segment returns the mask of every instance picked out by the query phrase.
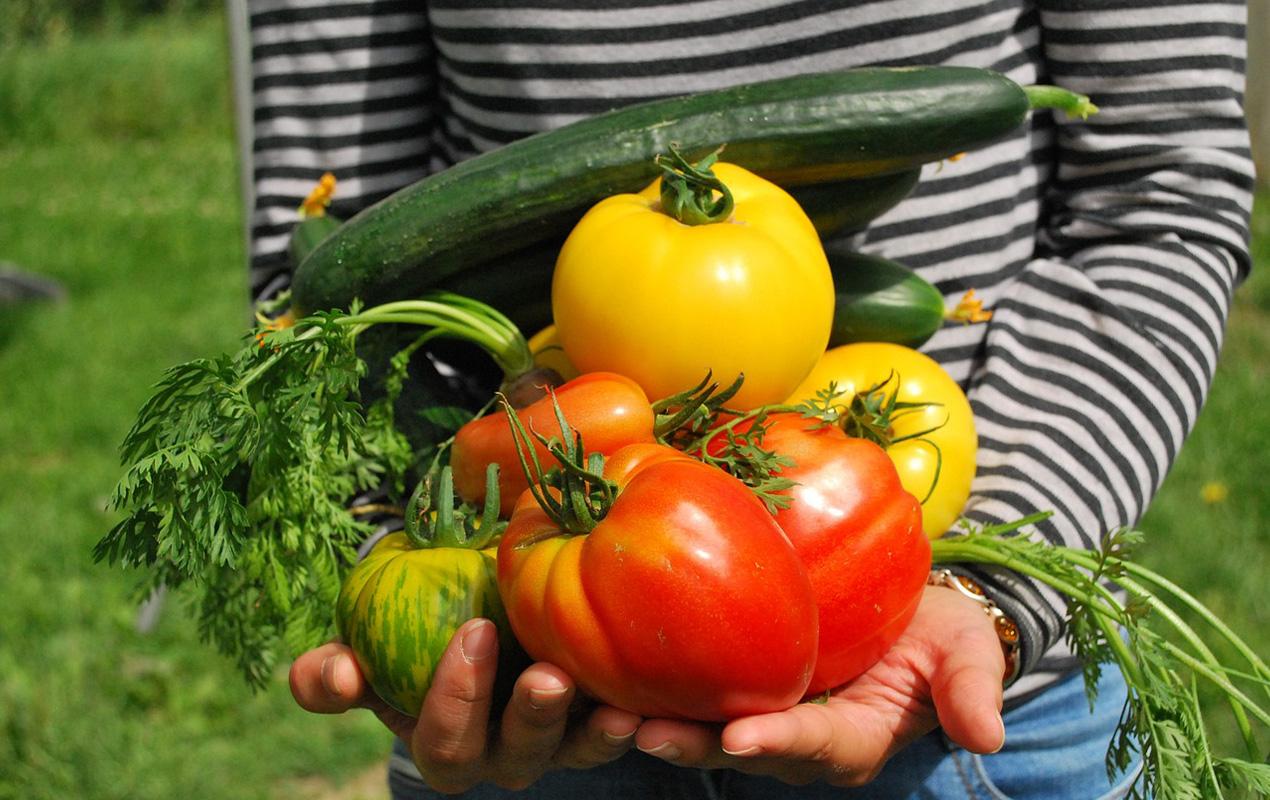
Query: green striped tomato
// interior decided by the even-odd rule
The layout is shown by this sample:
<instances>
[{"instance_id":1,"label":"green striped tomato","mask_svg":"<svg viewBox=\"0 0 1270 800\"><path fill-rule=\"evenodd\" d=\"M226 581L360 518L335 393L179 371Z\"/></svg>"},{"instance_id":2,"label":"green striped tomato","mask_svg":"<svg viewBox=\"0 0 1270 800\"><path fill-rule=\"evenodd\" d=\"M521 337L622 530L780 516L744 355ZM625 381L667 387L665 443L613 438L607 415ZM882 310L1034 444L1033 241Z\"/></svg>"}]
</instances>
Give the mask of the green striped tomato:
<instances>
[{"instance_id":1,"label":"green striped tomato","mask_svg":"<svg viewBox=\"0 0 1270 800\"><path fill-rule=\"evenodd\" d=\"M386 703L410 716L417 716L439 660L455 631L467 620L479 616L494 620L500 631L501 651L506 652L513 647L497 587L495 566L496 546L480 550L458 547L416 548L404 532L388 534L345 578L337 604L337 624L342 640L351 648L367 682Z\"/></svg>"}]
</instances>

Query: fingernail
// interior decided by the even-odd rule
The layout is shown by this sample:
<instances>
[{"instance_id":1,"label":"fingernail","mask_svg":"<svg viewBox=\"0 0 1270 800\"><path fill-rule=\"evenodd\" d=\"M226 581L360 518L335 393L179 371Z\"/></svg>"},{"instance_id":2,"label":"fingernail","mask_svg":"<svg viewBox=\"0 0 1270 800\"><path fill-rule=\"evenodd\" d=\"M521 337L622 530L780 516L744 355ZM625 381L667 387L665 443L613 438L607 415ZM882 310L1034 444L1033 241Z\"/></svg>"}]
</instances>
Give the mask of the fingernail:
<instances>
[{"instance_id":1,"label":"fingernail","mask_svg":"<svg viewBox=\"0 0 1270 800\"><path fill-rule=\"evenodd\" d=\"M756 745L737 750L730 750L725 747L722 748L723 752L731 756L742 757L751 756L760 752L761 748Z\"/></svg>"},{"instance_id":2,"label":"fingernail","mask_svg":"<svg viewBox=\"0 0 1270 800\"><path fill-rule=\"evenodd\" d=\"M670 742L665 742L656 747L649 749L640 748L643 752L668 761L674 761L678 759L682 756L682 750Z\"/></svg>"},{"instance_id":3,"label":"fingernail","mask_svg":"<svg viewBox=\"0 0 1270 800\"><path fill-rule=\"evenodd\" d=\"M1001 751L1005 744L1006 732L1004 721L999 711L997 716L1000 732L1000 737L998 746L989 753L991 754L996 753Z\"/></svg>"},{"instance_id":4,"label":"fingernail","mask_svg":"<svg viewBox=\"0 0 1270 800\"><path fill-rule=\"evenodd\" d=\"M492 623L485 621L473 625L463 636L460 643L460 647L463 658L469 663L475 663L486 659L493 653L496 640L496 632Z\"/></svg>"},{"instance_id":5,"label":"fingernail","mask_svg":"<svg viewBox=\"0 0 1270 800\"><path fill-rule=\"evenodd\" d=\"M341 694L335 680L335 671L337 667L337 660L338 656L327 656L322 663L320 673L322 685L329 695L338 698Z\"/></svg>"},{"instance_id":6,"label":"fingernail","mask_svg":"<svg viewBox=\"0 0 1270 800\"><path fill-rule=\"evenodd\" d=\"M567 691L566 687L558 684L554 687L534 688L528 690L528 699L530 704L533 708L541 710L555 704Z\"/></svg>"},{"instance_id":7,"label":"fingernail","mask_svg":"<svg viewBox=\"0 0 1270 800\"><path fill-rule=\"evenodd\" d=\"M607 731L602 732L602 737L609 745L624 745L629 742L631 738L635 735L637 729L632 729L628 732L623 734L614 734Z\"/></svg>"}]
</instances>

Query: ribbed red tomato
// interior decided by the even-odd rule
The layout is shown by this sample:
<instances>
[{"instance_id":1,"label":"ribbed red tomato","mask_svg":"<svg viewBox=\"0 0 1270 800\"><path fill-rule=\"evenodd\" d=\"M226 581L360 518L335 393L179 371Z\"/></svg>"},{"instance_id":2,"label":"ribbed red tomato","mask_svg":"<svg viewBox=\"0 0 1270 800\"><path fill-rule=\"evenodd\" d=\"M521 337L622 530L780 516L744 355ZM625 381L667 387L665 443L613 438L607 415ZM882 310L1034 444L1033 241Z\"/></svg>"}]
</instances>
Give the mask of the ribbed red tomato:
<instances>
[{"instance_id":1,"label":"ribbed red tomato","mask_svg":"<svg viewBox=\"0 0 1270 800\"><path fill-rule=\"evenodd\" d=\"M803 697L815 663L817 646L817 611L809 578L796 552L769 512L744 484L723 471L665 446L637 444L616 451L603 470L616 494L605 515L587 532L570 534L527 492L517 505L500 544L497 567L499 587L514 634L531 656L561 666L591 697L645 716L718 721L788 708Z\"/></svg>"},{"instance_id":2,"label":"ribbed red tomato","mask_svg":"<svg viewBox=\"0 0 1270 800\"><path fill-rule=\"evenodd\" d=\"M840 685L862 673L883 656L905 628L915 612L930 571L931 548L922 528L921 506L902 486L895 466L882 448L867 440L849 437L838 426L822 426L795 413L769 415L760 441L762 448L794 461L778 473L795 484L780 492L792 501L774 516L800 555L809 574L819 610L819 654L808 692L816 694ZM711 443L712 452L718 448L718 438Z\"/></svg>"}]
</instances>

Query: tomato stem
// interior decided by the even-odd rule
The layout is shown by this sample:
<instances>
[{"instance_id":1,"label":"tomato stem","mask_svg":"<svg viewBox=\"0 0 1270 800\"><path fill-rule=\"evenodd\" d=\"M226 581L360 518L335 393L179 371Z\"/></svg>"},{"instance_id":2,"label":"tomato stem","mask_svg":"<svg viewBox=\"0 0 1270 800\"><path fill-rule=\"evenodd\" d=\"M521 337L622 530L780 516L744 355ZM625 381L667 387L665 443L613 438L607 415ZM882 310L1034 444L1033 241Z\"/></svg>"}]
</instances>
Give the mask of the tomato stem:
<instances>
[{"instance_id":1,"label":"tomato stem","mask_svg":"<svg viewBox=\"0 0 1270 800\"><path fill-rule=\"evenodd\" d=\"M654 402L651 407L655 415L654 436L665 444L683 430L694 430L703 425L707 425L723 410L725 405L739 390L743 384L744 376L740 374L729 387L720 391L718 382L712 382L712 372L708 371L705 377L693 388Z\"/></svg>"},{"instance_id":2,"label":"tomato stem","mask_svg":"<svg viewBox=\"0 0 1270 800\"><path fill-rule=\"evenodd\" d=\"M683 224L692 226L725 222L730 217L734 208L734 199L729 189L710 169L722 150L722 146L693 165L681 154L675 146L671 144L668 155L658 155L655 162L663 169L660 198L663 211Z\"/></svg>"},{"instance_id":3,"label":"tomato stem","mask_svg":"<svg viewBox=\"0 0 1270 800\"><path fill-rule=\"evenodd\" d=\"M550 438L526 428L504 395L499 396L510 425L517 454L529 483L529 488L538 504L559 527L562 534L588 534L607 514L616 498L616 485L603 477L604 457L598 453L586 454L581 434L569 425L553 391L549 390L561 436ZM544 470L534 446L535 441L543 445L556 462L552 467Z\"/></svg>"},{"instance_id":4,"label":"tomato stem","mask_svg":"<svg viewBox=\"0 0 1270 800\"><path fill-rule=\"evenodd\" d=\"M486 492L483 508L479 520L468 506L456 507L452 471L448 464L431 471L421 479L408 500L404 516L404 531L413 546L420 549L442 547L482 549L505 527L498 520L499 499L498 464L490 464L486 472Z\"/></svg>"}]
</instances>

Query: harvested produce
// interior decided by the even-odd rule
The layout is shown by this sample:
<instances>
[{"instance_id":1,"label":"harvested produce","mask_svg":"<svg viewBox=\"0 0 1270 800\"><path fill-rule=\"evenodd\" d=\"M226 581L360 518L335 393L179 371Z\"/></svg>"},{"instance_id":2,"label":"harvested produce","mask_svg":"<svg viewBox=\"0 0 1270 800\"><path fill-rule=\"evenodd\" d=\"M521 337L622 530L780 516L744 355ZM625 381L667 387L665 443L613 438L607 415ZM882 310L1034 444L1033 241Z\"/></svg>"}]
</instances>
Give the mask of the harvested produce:
<instances>
[{"instance_id":1,"label":"harvested produce","mask_svg":"<svg viewBox=\"0 0 1270 800\"><path fill-rule=\"evenodd\" d=\"M913 349L891 343L857 343L831 348L789 398L791 404L820 401L826 412L834 416L848 434L872 439L883 447L897 469L903 488L920 500L925 534L932 539L945 533L958 520L969 497L978 444L971 407L960 387L935 360ZM833 387L834 396L825 401L824 395Z\"/></svg>"},{"instance_id":2,"label":"harvested produce","mask_svg":"<svg viewBox=\"0 0 1270 800\"><path fill-rule=\"evenodd\" d=\"M603 461L560 415L540 439L507 410L531 477L502 535L491 593L488 537L500 535L493 497L478 524L471 503L426 479L432 501L400 504L410 481L433 472L469 415L434 373L411 371L424 401L406 410L434 430L422 441L407 439L398 407L414 353L437 336L463 337L484 347L503 370L508 397L547 384L517 327L505 314L460 296L413 297L428 286L465 285L501 298L519 319L551 320L541 290L546 261L588 207L613 194L636 192L658 174L654 158L676 142L695 159L728 142L728 160L799 194L812 214L812 231L852 230L904 197L922 165L986 144L1016 127L1034 106L1090 113L1088 99L1054 87L1020 87L994 73L966 67L861 70L786 79L631 107L523 140L430 177L331 230L334 219L298 228L294 313L258 326L238 353L177 366L166 375L123 443L124 473L112 501L125 516L97 545L98 559L146 570L147 586L184 587L196 605L201 633L238 664L253 686L265 686L280 654L304 650L330 638L336 619L377 692L408 714L419 706L439 646L462 620L478 613L498 619L500 599L519 644L567 669L590 695L644 714L714 720L781 709L863 667L902 624L925 544L911 520L918 499L932 564L995 564L1046 584L1069 599L1068 633L1092 693L1100 669L1114 664L1131 690L1107 763L1123 770L1137 747L1146 761L1140 791L1154 797L1217 798L1236 785L1266 795L1270 773L1256 735L1269 721L1270 668L1218 616L1181 588L1129 559L1139 533L1111 530L1097 550L1060 548L1020 532L1044 514L1000 526L952 525L965 506L977 445L966 399L934 362L895 344L854 344L829 350L790 402L767 406L770 386L748 397L739 383L716 395L704 372L758 374L704 357L690 376L666 371L671 391L697 386L651 404L653 436L680 446L736 421L738 459L721 470L714 452L644 443L623 446ZM853 539L811 517L810 491L828 491L831 472L890 499L852 508L907 523L882 524L902 546L898 559L870 534ZM1209 748L1197 687L1202 681L1227 700L1248 757L1221 756ZM875 329L918 340L935 317L926 289L903 275L904 300ZM396 514L434 534L431 551L407 533L387 540L356 564L371 512ZM882 613L856 612L849 629L837 626L853 598L826 588L840 584L883 597ZM365 356L373 325L396 353L380 375ZM597 300L608 309L652 293L646 286L618 284ZM714 215L716 186L699 202L672 190L660 202ZM805 309L769 309L769 333L802 324ZM649 313L630 341L653 340L686 306L675 317ZM881 311L883 304L860 271L842 282ZM784 421L792 414L836 423L812 433ZM873 193L834 207L834 192L865 186ZM754 332L740 325L710 332L722 342ZM716 286L697 297L702 308L725 300ZM554 439L546 449L559 466L546 470L536 445ZM851 449L852 465L818 470ZM422 328L398 353L394 335ZM969 302L964 318L983 317Z\"/></svg>"},{"instance_id":3,"label":"harvested produce","mask_svg":"<svg viewBox=\"0 0 1270 800\"><path fill-rule=\"evenodd\" d=\"M428 456L404 437L396 406L410 369L423 367L410 356L426 342L440 336L460 338L481 345L503 369L508 391L535 368L525 338L498 312L462 297L439 295L346 313L328 313L299 319L288 328L264 321L235 354L181 364L167 371L120 448L125 469L111 502L124 516L95 546L97 560L145 569L149 586L189 587L203 635L234 660L250 683L264 686L278 660L329 640L335 632L334 611L342 581L356 560L356 550L374 528L358 514L364 494L382 497L374 506L399 504L418 463ZM444 383L414 372L410 384L426 405L411 412L429 423L438 444L470 417L444 389ZM358 351L361 338L378 325L420 333L393 357L377 388L362 384L368 367Z\"/></svg>"},{"instance_id":4,"label":"harvested produce","mask_svg":"<svg viewBox=\"0 0 1270 800\"><path fill-rule=\"evenodd\" d=\"M439 288L493 305L527 331L542 329L552 324L550 301L551 283L557 257L567 231L556 237L484 263L477 269L465 270L438 282ZM920 168L907 171L789 188L789 192L804 210L822 238L841 235L864 228L877 216L893 207L911 191L920 175ZM531 346L537 351L531 336Z\"/></svg>"},{"instance_id":5,"label":"harvested produce","mask_svg":"<svg viewBox=\"0 0 1270 800\"><path fill-rule=\"evenodd\" d=\"M347 308L355 298L369 304L418 295L465 271L476 271L530 245L561 239L588 207L613 194L637 191L659 175L654 159L675 143L689 159L698 159L727 143L727 160L787 187L902 172L985 146L1017 128L1033 108L1059 108L1082 117L1094 110L1087 98L1050 86L1022 87L997 72L969 67L861 68L790 77L628 106L525 138L467 160L418 181L349 219L300 265L292 284L298 316L319 309Z\"/></svg>"},{"instance_id":6,"label":"harvested produce","mask_svg":"<svg viewBox=\"0 0 1270 800\"><path fill-rule=\"evenodd\" d=\"M431 683L433 671L455 632L465 621L480 616L496 622L503 640L500 654L514 649L497 589L495 565L497 538L503 527L497 523L497 466L487 473L488 504L484 518L458 513L447 499L452 495L449 471L443 468L420 489L430 497L406 513L406 530L386 535L352 568L343 583L336 606L337 627L342 641L350 647L366 681L380 698L400 712L416 717Z\"/></svg>"},{"instance_id":7,"label":"harvested produce","mask_svg":"<svg viewBox=\"0 0 1270 800\"><path fill-rule=\"evenodd\" d=\"M592 697L645 716L718 720L788 708L804 695L816 659L818 615L808 576L794 550L762 503L736 478L673 449L655 444L634 444L615 452L596 473L596 459L585 460L567 426L553 448L565 464L558 491L541 484L522 496L502 538L498 556L498 581L511 626L528 655L561 666Z\"/></svg>"},{"instance_id":8,"label":"harvested produce","mask_svg":"<svg viewBox=\"0 0 1270 800\"><path fill-rule=\"evenodd\" d=\"M607 455L627 444L654 441L656 417L648 397L634 381L615 372L586 373L565 383L532 404L516 410L520 423L528 429L549 437L562 435L556 416L556 406L564 413L573 428L584 436L589 451ZM471 420L456 432L450 451L450 463L458 496L470 503L479 502L486 492L485 475L488 464L499 465L500 515L508 518L530 480L522 466L516 440L504 410L500 408ZM550 455L542 442L534 442L539 460L550 464Z\"/></svg>"},{"instance_id":9,"label":"harvested produce","mask_svg":"<svg viewBox=\"0 0 1270 800\"><path fill-rule=\"evenodd\" d=\"M774 493L787 501L776 505L775 518L807 568L819 611L819 652L808 692L815 695L839 686L861 674L882 657L908 625L923 594L931 567L930 545L922 529L922 511L916 499L902 488L894 466L880 446L866 439L848 437L841 428L790 411L740 418L726 424L710 442L716 456L745 457L735 449L739 434L748 434L744 441L787 461L778 474L791 485Z\"/></svg>"},{"instance_id":10,"label":"harvested produce","mask_svg":"<svg viewBox=\"0 0 1270 800\"><path fill-rule=\"evenodd\" d=\"M552 284L552 309L558 336L568 358L581 372L607 370L630 376L652 397L670 396L710 373L727 383L743 374L745 382L731 402L743 409L784 399L809 372L826 346L833 312L833 283L819 238L805 214L785 191L739 167L708 158L694 166L673 155L663 177L637 194L615 194L588 210L572 231L560 252Z\"/></svg>"},{"instance_id":11,"label":"harvested produce","mask_svg":"<svg viewBox=\"0 0 1270 800\"><path fill-rule=\"evenodd\" d=\"M849 251L837 246L825 248L834 282L835 292L834 316L829 341L830 347L861 342L889 342L915 348L927 341L944 323L947 313L943 296L935 287L904 265L883 257Z\"/></svg>"}]
</instances>

